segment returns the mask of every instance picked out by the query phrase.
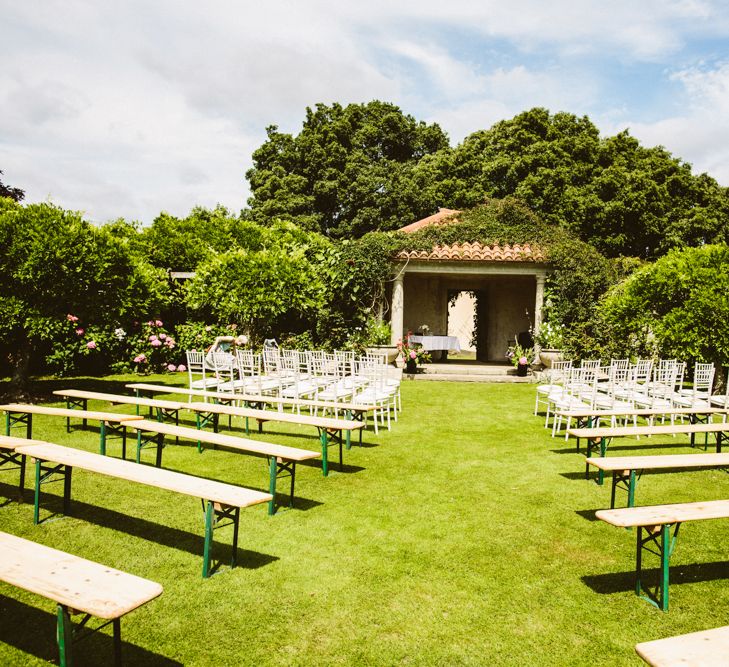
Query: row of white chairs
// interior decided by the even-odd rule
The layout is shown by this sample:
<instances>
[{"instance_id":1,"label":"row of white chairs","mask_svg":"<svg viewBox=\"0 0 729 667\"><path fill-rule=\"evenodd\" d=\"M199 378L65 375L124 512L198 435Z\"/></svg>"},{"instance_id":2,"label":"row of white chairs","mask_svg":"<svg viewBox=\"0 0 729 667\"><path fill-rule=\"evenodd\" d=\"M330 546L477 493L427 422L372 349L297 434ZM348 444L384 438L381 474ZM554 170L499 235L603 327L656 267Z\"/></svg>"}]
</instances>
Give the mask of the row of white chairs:
<instances>
[{"instance_id":1,"label":"row of white chairs","mask_svg":"<svg viewBox=\"0 0 729 667\"><path fill-rule=\"evenodd\" d=\"M627 359L613 359L608 366L601 366L598 360L585 360L577 367L570 361L555 362L550 370L548 382L537 387L534 414L538 413L540 404L545 407L545 427L549 427L552 417L552 435L561 429L562 420L561 412L581 410L630 412L642 408L669 410L673 408L696 408L712 406L729 407L729 392L718 396L712 394L715 371L714 365L697 363L694 368L693 381L690 387L683 387L686 364L675 359L663 359L654 364L653 360L640 360L633 364ZM616 424L616 417L611 415L611 424ZM568 416L565 428L570 426L571 420ZM632 416L633 424L637 421L636 416Z\"/></svg>"},{"instance_id":2,"label":"row of white chairs","mask_svg":"<svg viewBox=\"0 0 729 667\"><path fill-rule=\"evenodd\" d=\"M296 401L313 400L335 404L330 410L338 415L337 404L374 405L374 426L377 433L379 422L391 429L391 413L396 421L402 406L400 388L402 371L387 364L384 357L377 355L366 355L358 357L351 351L326 352L317 350L304 351L272 348L259 353L246 349L238 349L233 352L215 352L207 354L188 350L187 355L190 388L260 396L279 396L293 401L293 406L299 413L302 405ZM320 408L316 406L309 406L312 413L317 414Z\"/></svg>"}]
</instances>

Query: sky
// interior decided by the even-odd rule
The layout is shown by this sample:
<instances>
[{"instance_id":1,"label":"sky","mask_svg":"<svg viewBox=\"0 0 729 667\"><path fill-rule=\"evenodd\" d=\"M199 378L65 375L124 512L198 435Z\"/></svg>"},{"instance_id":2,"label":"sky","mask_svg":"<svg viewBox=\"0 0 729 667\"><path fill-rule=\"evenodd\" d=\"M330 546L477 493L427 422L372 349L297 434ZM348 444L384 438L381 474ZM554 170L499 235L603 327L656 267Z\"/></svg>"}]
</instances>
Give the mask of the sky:
<instances>
[{"instance_id":1,"label":"sky","mask_svg":"<svg viewBox=\"0 0 729 667\"><path fill-rule=\"evenodd\" d=\"M265 141L267 125L293 134L300 132L307 105L366 102L375 99L391 102L418 120L439 123L455 146L473 132L537 106L589 116L605 137L627 129L646 146L661 145L692 165L695 173L706 172L729 187L729 0L523 0L437 1L210 0L206 2L76 0L0 1L0 180L26 191L26 203L50 201L100 223L119 218L150 224L161 211L183 217L196 205L212 207L219 203L237 213L251 195L245 177L253 151Z\"/></svg>"}]
</instances>

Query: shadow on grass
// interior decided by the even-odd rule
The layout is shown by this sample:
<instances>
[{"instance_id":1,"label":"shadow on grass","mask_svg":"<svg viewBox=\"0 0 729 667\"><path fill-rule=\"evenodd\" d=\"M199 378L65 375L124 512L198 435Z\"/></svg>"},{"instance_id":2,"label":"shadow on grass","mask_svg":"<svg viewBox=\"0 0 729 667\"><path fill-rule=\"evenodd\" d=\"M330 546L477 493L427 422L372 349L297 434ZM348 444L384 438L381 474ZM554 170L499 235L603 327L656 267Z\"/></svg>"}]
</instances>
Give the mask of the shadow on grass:
<instances>
[{"instance_id":1,"label":"shadow on grass","mask_svg":"<svg viewBox=\"0 0 729 667\"><path fill-rule=\"evenodd\" d=\"M154 522L72 499L69 516L90 523L124 533L198 556L202 557L204 546L204 537L175 528L164 526ZM278 560L277 556L242 549L239 543L238 555L238 566L250 569L257 569ZM66 515L61 514L62 497L42 492L41 517L43 523L48 522L49 518L62 518ZM10 495L16 487L0 484L0 495L7 497L17 497L17 493ZM218 554L222 551L230 551L230 545L213 541L214 554ZM305 499L301 499L302 504L309 502ZM26 489L26 500L29 495Z\"/></svg>"},{"instance_id":2,"label":"shadow on grass","mask_svg":"<svg viewBox=\"0 0 729 667\"><path fill-rule=\"evenodd\" d=\"M670 584L681 584L729 579L729 561L719 561L710 563L700 563L685 565L675 565L670 572ZM583 576L582 579L585 584L597 593L606 594L611 594L635 589L635 570L621 572ZM642 579L645 583L658 581L660 576L659 568L643 569Z\"/></svg>"},{"instance_id":3,"label":"shadow on grass","mask_svg":"<svg viewBox=\"0 0 729 667\"><path fill-rule=\"evenodd\" d=\"M107 393L126 394L131 393L125 387L126 381L113 380L101 378L83 377L81 378L59 378L36 380L32 380L27 388L27 392L33 402L62 402L62 397L53 395L53 391L64 390L71 388L75 389ZM10 395L10 382L1 382L0 387L0 396L4 398Z\"/></svg>"},{"instance_id":4,"label":"shadow on grass","mask_svg":"<svg viewBox=\"0 0 729 667\"><path fill-rule=\"evenodd\" d=\"M575 513L585 519L592 522L599 521L595 515L598 510L594 509L590 509L588 510L576 510Z\"/></svg>"},{"instance_id":5,"label":"shadow on grass","mask_svg":"<svg viewBox=\"0 0 729 667\"><path fill-rule=\"evenodd\" d=\"M55 640L56 632L56 617L54 613L50 613L16 600L0 595L0 643L4 643L44 661L58 663L58 648ZM113 664L113 636L95 632L73 647L73 665L90 665ZM180 663L130 643L124 641L124 618L121 622L122 650L122 662L128 665L172 666ZM95 618L96 625L101 621Z\"/></svg>"},{"instance_id":6,"label":"shadow on grass","mask_svg":"<svg viewBox=\"0 0 729 667\"><path fill-rule=\"evenodd\" d=\"M679 448L691 450L695 453L697 448L692 448L689 443L664 442L659 444L646 444L644 439L640 441L633 441L632 445L610 445L607 450L608 453L618 451L623 451L634 452L638 449L668 449ZM551 453L564 454L579 454L586 455L586 449L583 442L578 453L575 447L559 449L551 449ZM593 452L591 456L599 456L599 452ZM710 446L710 450L716 448ZM702 447L699 451L703 451Z\"/></svg>"}]
</instances>

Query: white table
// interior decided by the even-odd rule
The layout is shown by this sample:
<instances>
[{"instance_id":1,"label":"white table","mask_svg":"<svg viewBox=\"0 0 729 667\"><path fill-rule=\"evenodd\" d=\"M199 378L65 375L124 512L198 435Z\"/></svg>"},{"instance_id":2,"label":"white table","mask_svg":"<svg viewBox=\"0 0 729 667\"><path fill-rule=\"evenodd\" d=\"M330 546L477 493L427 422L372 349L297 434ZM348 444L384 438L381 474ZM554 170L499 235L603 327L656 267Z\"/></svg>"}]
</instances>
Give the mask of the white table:
<instances>
[{"instance_id":1,"label":"white table","mask_svg":"<svg viewBox=\"0 0 729 667\"><path fill-rule=\"evenodd\" d=\"M461 347L458 338L454 336L432 336L410 335L409 339L411 343L420 343L425 351L433 351L442 350L454 352L461 352Z\"/></svg>"}]
</instances>

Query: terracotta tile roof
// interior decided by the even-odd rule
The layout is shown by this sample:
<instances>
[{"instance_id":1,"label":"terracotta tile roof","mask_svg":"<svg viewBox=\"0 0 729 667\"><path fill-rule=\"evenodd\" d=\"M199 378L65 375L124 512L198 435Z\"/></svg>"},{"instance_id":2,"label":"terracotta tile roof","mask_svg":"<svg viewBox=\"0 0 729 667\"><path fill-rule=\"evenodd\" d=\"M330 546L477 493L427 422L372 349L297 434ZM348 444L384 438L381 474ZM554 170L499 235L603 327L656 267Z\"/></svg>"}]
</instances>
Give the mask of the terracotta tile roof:
<instances>
[{"instance_id":1,"label":"terracotta tile roof","mask_svg":"<svg viewBox=\"0 0 729 667\"><path fill-rule=\"evenodd\" d=\"M411 233L430 225L439 225L458 221L447 219L452 215L460 213L462 211L440 207L438 212L421 220L414 222L397 231Z\"/></svg>"},{"instance_id":2,"label":"terracotta tile roof","mask_svg":"<svg viewBox=\"0 0 729 667\"><path fill-rule=\"evenodd\" d=\"M403 251L397 254L396 259L402 259L436 261L481 261L504 262L546 262L546 256L539 247L528 244L501 245L485 246L478 242L465 243L446 246L436 246L430 250Z\"/></svg>"}]
</instances>

